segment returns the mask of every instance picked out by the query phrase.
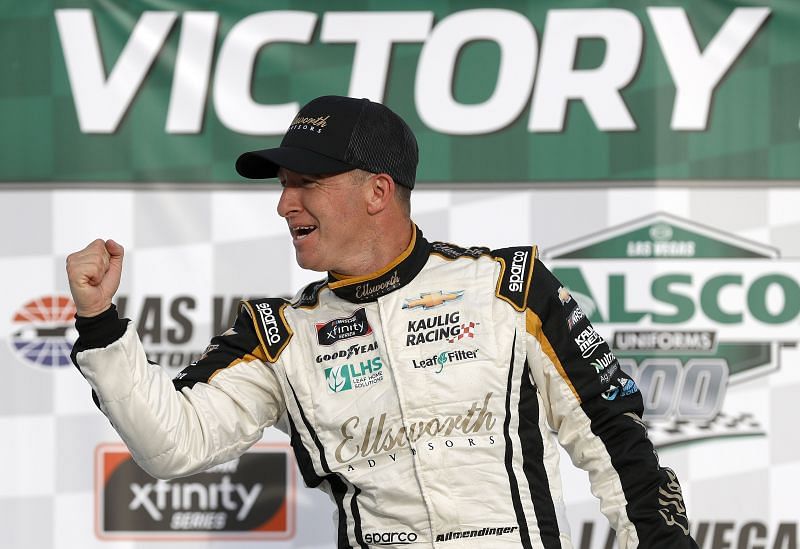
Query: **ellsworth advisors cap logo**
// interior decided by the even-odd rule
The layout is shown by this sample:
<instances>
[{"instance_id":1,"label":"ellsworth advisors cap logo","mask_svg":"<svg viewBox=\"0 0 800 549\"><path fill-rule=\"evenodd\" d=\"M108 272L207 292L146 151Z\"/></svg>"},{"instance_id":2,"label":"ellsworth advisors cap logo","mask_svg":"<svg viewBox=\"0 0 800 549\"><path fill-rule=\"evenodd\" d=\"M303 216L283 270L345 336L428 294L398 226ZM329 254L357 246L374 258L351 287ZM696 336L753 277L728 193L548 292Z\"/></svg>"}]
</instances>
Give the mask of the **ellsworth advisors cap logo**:
<instances>
[{"instance_id":1,"label":"ellsworth advisors cap logo","mask_svg":"<svg viewBox=\"0 0 800 549\"><path fill-rule=\"evenodd\" d=\"M96 532L99 538L116 540L195 539L279 540L291 538L294 534L295 500L294 466L287 447L282 445L258 445L236 459L191 476L167 481L154 479L138 467L125 447L119 444L104 444L97 447L95 464L96 488Z\"/></svg>"},{"instance_id":2,"label":"ellsworth advisors cap logo","mask_svg":"<svg viewBox=\"0 0 800 549\"><path fill-rule=\"evenodd\" d=\"M661 212L548 250L543 256L567 291L561 293L562 302L569 296L577 301L581 311L612 348L622 370L642 389L650 438L658 446L718 437L766 434L761 421L744 400L726 401L727 388L776 371L780 366L783 346L795 346L800 338L800 261L780 258L777 249ZM617 398L613 392L604 396Z\"/></svg>"},{"instance_id":3,"label":"ellsworth advisors cap logo","mask_svg":"<svg viewBox=\"0 0 800 549\"><path fill-rule=\"evenodd\" d=\"M36 367L50 368L71 365L70 353L77 336L74 325L75 306L69 297L58 295L45 295L27 302L14 313L12 320L14 326L10 339L10 343L13 350L23 363Z\"/></svg>"}]
</instances>

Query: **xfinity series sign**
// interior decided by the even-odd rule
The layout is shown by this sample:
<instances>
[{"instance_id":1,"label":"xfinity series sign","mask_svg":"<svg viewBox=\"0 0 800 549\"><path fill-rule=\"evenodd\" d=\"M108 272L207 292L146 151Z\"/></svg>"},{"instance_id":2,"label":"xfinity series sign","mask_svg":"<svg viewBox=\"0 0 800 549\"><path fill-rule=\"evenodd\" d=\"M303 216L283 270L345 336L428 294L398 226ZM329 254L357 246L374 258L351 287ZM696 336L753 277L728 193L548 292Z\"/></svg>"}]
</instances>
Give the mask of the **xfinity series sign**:
<instances>
[{"instance_id":1,"label":"xfinity series sign","mask_svg":"<svg viewBox=\"0 0 800 549\"><path fill-rule=\"evenodd\" d=\"M167 481L155 479L140 469L123 445L100 445L96 453L97 503L97 533L100 538L117 540L128 539L286 539L294 536L294 471L288 449L261 445L232 461L191 476Z\"/></svg>"},{"instance_id":2,"label":"xfinity series sign","mask_svg":"<svg viewBox=\"0 0 800 549\"><path fill-rule=\"evenodd\" d=\"M651 439L659 446L695 439L765 433L760 420L746 406L738 410L725 404L726 388L731 384L742 383L780 368L782 346L795 346L800 338L800 261L781 259L775 249L662 213L578 241L555 247L542 255L600 334L610 344L622 368L634 377L643 391Z\"/></svg>"}]
</instances>

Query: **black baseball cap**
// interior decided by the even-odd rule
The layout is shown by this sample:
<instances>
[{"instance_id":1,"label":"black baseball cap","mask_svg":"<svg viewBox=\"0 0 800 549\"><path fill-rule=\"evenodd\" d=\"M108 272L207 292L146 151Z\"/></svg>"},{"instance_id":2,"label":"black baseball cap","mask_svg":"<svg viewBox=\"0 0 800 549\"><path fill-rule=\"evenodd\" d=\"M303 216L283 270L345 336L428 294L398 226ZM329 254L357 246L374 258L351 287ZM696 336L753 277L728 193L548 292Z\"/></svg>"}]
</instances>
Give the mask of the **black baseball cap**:
<instances>
[{"instance_id":1,"label":"black baseball cap","mask_svg":"<svg viewBox=\"0 0 800 549\"><path fill-rule=\"evenodd\" d=\"M418 153L418 146L413 133L403 119L387 107L369 100L338 96L321 96L303 106L288 128L279 147L242 153L236 161L236 171L246 178L261 179L276 177L280 166L304 174L336 173L359 168L372 173L387 173L397 183L410 189L414 187Z\"/></svg>"}]
</instances>

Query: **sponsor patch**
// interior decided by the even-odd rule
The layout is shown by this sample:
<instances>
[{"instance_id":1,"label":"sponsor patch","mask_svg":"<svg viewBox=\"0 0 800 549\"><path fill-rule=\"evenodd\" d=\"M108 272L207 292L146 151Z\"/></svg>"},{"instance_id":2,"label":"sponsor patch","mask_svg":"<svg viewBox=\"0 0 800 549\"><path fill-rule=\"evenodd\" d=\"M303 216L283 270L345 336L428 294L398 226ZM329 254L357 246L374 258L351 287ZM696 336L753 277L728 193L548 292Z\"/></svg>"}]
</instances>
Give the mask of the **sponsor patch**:
<instances>
[{"instance_id":1,"label":"sponsor patch","mask_svg":"<svg viewBox=\"0 0 800 549\"><path fill-rule=\"evenodd\" d=\"M419 360L412 360L412 366L416 369L420 369L434 368L436 373L441 373L445 365L458 363L470 360L474 360L478 358L478 349L472 350L459 350L443 351L435 354L427 358L423 358Z\"/></svg>"},{"instance_id":2,"label":"sponsor patch","mask_svg":"<svg viewBox=\"0 0 800 549\"><path fill-rule=\"evenodd\" d=\"M426 310L440 306L451 301L459 300L464 295L464 290L460 290L448 292L444 292L440 291L421 293L417 298L406 298L402 308L412 310L421 307Z\"/></svg>"},{"instance_id":3,"label":"sponsor patch","mask_svg":"<svg viewBox=\"0 0 800 549\"><path fill-rule=\"evenodd\" d=\"M315 360L318 364L334 360L343 359L349 359L355 356L376 350L377 350L378 346L377 342L375 341L369 344L364 344L360 345L356 344L350 345L347 349L343 349L327 353L323 353L316 356Z\"/></svg>"},{"instance_id":4,"label":"sponsor patch","mask_svg":"<svg viewBox=\"0 0 800 549\"><path fill-rule=\"evenodd\" d=\"M601 372L616 362L616 357L610 351L605 353L602 357L590 362L590 365L594 367L597 373Z\"/></svg>"},{"instance_id":5,"label":"sponsor patch","mask_svg":"<svg viewBox=\"0 0 800 549\"><path fill-rule=\"evenodd\" d=\"M461 322L461 311L454 311L450 313L408 321L406 339L406 346L413 346L440 341L445 341L452 343L467 338L474 338L480 323L472 321Z\"/></svg>"},{"instance_id":6,"label":"sponsor patch","mask_svg":"<svg viewBox=\"0 0 800 549\"><path fill-rule=\"evenodd\" d=\"M448 437L451 433L469 435L485 435L494 444L493 432L497 421L492 410L492 392L488 392L482 401L476 400L456 413L425 418L416 418L413 422L405 423L399 420L391 421L385 411L378 416L367 417L356 415L347 418L336 432L341 434L341 439L333 454L338 463L343 464L390 454L398 448L410 447L413 454L415 443L421 440L441 439ZM494 405L501 407L503 402L497 403L497 398ZM450 447L445 441L445 447Z\"/></svg>"},{"instance_id":7,"label":"sponsor patch","mask_svg":"<svg viewBox=\"0 0 800 549\"><path fill-rule=\"evenodd\" d=\"M432 252L442 255L450 259L458 259L459 257L478 258L485 254L489 253L489 249L484 247L478 247L464 248L453 244L442 242L432 242L430 247Z\"/></svg>"},{"instance_id":8,"label":"sponsor patch","mask_svg":"<svg viewBox=\"0 0 800 549\"><path fill-rule=\"evenodd\" d=\"M453 531L442 534L437 534L436 539L437 542L441 542L459 539L480 537L489 536L501 536L516 533L518 529L518 526L506 526L504 527L486 527L475 530L469 530Z\"/></svg>"},{"instance_id":9,"label":"sponsor patch","mask_svg":"<svg viewBox=\"0 0 800 549\"><path fill-rule=\"evenodd\" d=\"M568 330L571 331L578 322L579 322L586 317L583 311L577 303L575 307L568 315L567 320Z\"/></svg>"},{"instance_id":10,"label":"sponsor patch","mask_svg":"<svg viewBox=\"0 0 800 549\"><path fill-rule=\"evenodd\" d=\"M399 287L402 283L397 271L394 271L392 275L377 281L371 280L360 284L355 287L355 295L358 300L367 300L376 298L385 295Z\"/></svg>"},{"instance_id":11,"label":"sponsor patch","mask_svg":"<svg viewBox=\"0 0 800 549\"><path fill-rule=\"evenodd\" d=\"M536 247L521 247L500 249L492 251L494 258L501 262L502 268L501 275L496 290L496 295L510 303L519 311L524 310L530 282L534 258L536 257Z\"/></svg>"},{"instance_id":12,"label":"sponsor patch","mask_svg":"<svg viewBox=\"0 0 800 549\"><path fill-rule=\"evenodd\" d=\"M324 369L327 386L329 390L334 393L339 393L371 386L381 382L385 378L382 369L383 365L380 357L378 356L372 358L344 364L338 366Z\"/></svg>"},{"instance_id":13,"label":"sponsor patch","mask_svg":"<svg viewBox=\"0 0 800 549\"><path fill-rule=\"evenodd\" d=\"M619 377L617 380L617 384L611 385L609 389L601 394L602 397L607 400L612 401L618 398L622 398L638 392L638 388L635 382L631 379L623 377Z\"/></svg>"},{"instance_id":14,"label":"sponsor patch","mask_svg":"<svg viewBox=\"0 0 800 549\"><path fill-rule=\"evenodd\" d=\"M598 347L604 342L603 338L596 332L592 326L587 326L574 340L581 352L583 358L590 358Z\"/></svg>"},{"instance_id":15,"label":"sponsor patch","mask_svg":"<svg viewBox=\"0 0 800 549\"><path fill-rule=\"evenodd\" d=\"M364 539L365 543L375 545L384 545L407 544L413 543L418 539L418 535L414 532L368 532L364 534Z\"/></svg>"},{"instance_id":16,"label":"sponsor patch","mask_svg":"<svg viewBox=\"0 0 800 549\"><path fill-rule=\"evenodd\" d=\"M329 346L337 342L355 337L365 336L372 333L372 329L367 320L365 308L360 308L348 317L334 319L323 323L316 323L317 340L320 345Z\"/></svg>"}]
</instances>

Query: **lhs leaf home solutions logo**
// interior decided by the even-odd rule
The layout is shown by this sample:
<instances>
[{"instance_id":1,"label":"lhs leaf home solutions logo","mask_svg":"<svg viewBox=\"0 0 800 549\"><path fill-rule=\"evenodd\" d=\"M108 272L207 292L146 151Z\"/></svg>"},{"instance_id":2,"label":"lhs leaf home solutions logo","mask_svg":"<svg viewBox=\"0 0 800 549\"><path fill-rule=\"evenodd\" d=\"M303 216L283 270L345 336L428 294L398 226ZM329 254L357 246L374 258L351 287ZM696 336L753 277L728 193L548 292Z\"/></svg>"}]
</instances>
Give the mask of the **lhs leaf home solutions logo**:
<instances>
[{"instance_id":1,"label":"lhs leaf home solutions logo","mask_svg":"<svg viewBox=\"0 0 800 549\"><path fill-rule=\"evenodd\" d=\"M74 326L75 305L69 297L58 295L50 295L37 298L26 303L13 314L14 329L10 339L11 348L23 363L34 367L49 368L71 365L70 353L77 336Z\"/></svg>"},{"instance_id":2,"label":"lhs leaf home solutions logo","mask_svg":"<svg viewBox=\"0 0 800 549\"><path fill-rule=\"evenodd\" d=\"M572 297L597 331L587 328L576 338L586 358L592 355L594 342L606 338L625 376L619 375L614 388L603 397L611 399L630 390L629 375L642 390L650 437L656 446L727 436L762 435L766 432L746 402L725 402L728 383L743 384L779 369L783 347L797 345L800 334L800 259L781 259L777 249L661 212L551 249L543 255L566 290L559 293L564 304ZM575 325L580 318L568 318Z\"/></svg>"}]
</instances>

